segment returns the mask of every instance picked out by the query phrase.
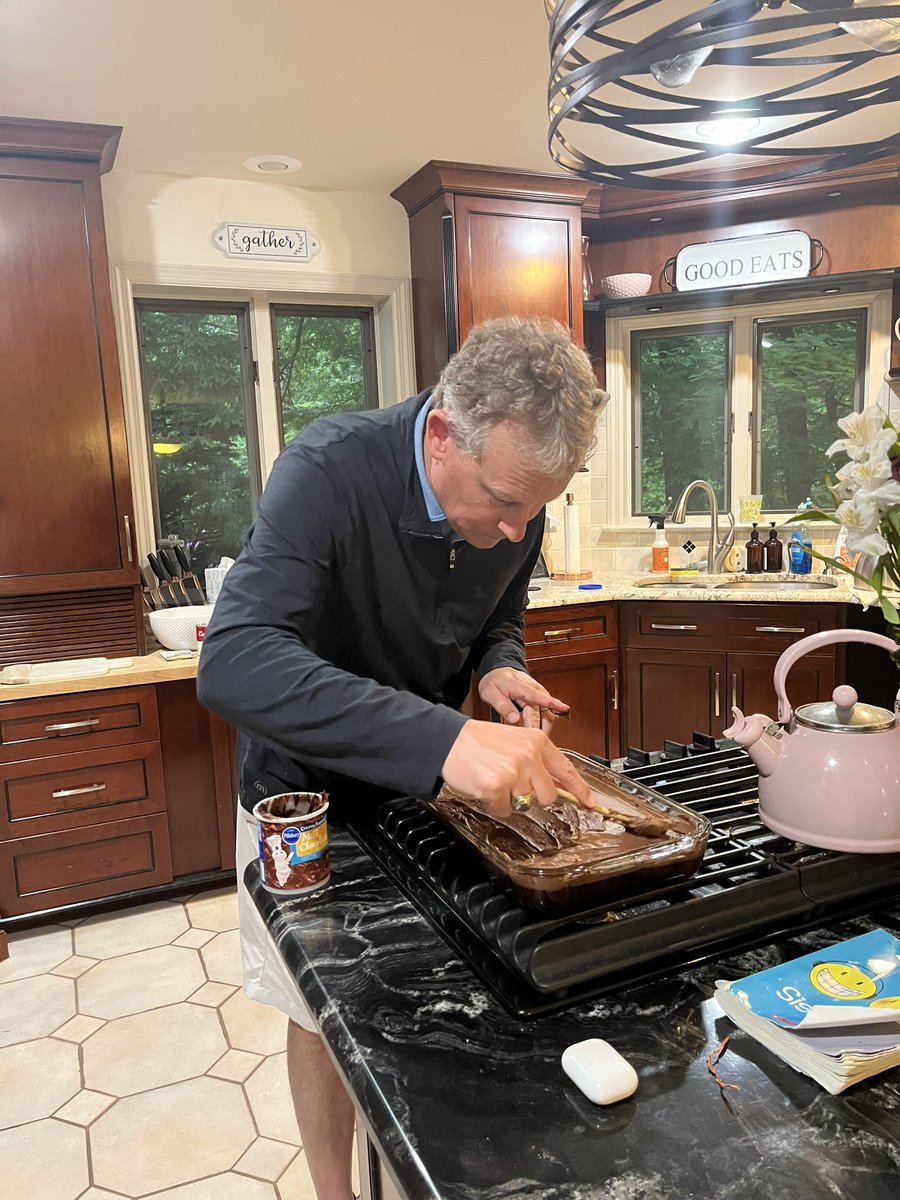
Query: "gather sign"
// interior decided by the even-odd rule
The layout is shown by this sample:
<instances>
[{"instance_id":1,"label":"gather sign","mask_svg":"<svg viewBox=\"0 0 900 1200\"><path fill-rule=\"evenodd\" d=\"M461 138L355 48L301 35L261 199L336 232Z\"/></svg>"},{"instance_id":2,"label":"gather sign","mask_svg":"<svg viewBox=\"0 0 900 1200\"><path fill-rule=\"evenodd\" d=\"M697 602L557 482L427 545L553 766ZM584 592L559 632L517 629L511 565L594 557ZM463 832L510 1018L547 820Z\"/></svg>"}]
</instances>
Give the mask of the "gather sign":
<instances>
[{"instance_id":1,"label":"gather sign","mask_svg":"<svg viewBox=\"0 0 900 1200\"><path fill-rule=\"evenodd\" d=\"M797 229L778 233L687 245L676 255L674 277L675 289L680 292L712 288L723 288L775 282L808 276L811 270L811 240L808 234Z\"/></svg>"},{"instance_id":2,"label":"gather sign","mask_svg":"<svg viewBox=\"0 0 900 1200\"><path fill-rule=\"evenodd\" d=\"M318 240L310 235L309 231L303 228L228 223L220 226L213 232L213 244L231 258L282 259L305 262L310 260L321 248Z\"/></svg>"}]
</instances>

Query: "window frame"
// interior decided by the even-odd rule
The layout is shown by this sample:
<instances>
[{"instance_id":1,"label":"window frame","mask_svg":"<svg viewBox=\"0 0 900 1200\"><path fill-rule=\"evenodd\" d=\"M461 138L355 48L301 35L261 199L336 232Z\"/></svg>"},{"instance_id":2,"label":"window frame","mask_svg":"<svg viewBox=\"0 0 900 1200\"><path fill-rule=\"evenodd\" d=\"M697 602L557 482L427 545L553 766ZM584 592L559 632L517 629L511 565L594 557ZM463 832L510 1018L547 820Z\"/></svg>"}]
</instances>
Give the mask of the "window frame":
<instances>
[{"instance_id":1,"label":"window frame","mask_svg":"<svg viewBox=\"0 0 900 1200\"><path fill-rule=\"evenodd\" d=\"M236 316L240 347L240 368L242 400L246 432L250 503L250 523L254 522L262 489L261 452L256 399L256 359L253 351L250 306L247 302L177 298L136 297L133 302L137 341L144 437L149 468L147 483L150 493L155 544L168 533L161 528L148 384L142 334L141 313L146 312L189 313L206 313Z\"/></svg>"},{"instance_id":2,"label":"window frame","mask_svg":"<svg viewBox=\"0 0 900 1200\"><path fill-rule=\"evenodd\" d=\"M887 288L834 295L827 294L791 299L712 307L699 311L695 306L680 312L670 310L618 316L608 312L605 319L607 386L612 398L603 416L606 429L606 453L597 456L595 470L604 471L607 509L606 531L626 533L647 530L647 517L632 514L632 454L635 433L632 412L630 343L632 331L670 330L718 322L730 322L734 324L731 451L731 495L752 494L753 457L752 420L754 405L752 392L753 318L824 316L863 308L867 313L866 379L860 384L863 406L878 403L886 413L900 415L900 406L885 378L890 363L891 291ZM689 514L685 530L708 528L708 520L703 513ZM827 286L827 277L823 277L823 294ZM829 465L823 461L823 474Z\"/></svg>"},{"instance_id":3,"label":"window frame","mask_svg":"<svg viewBox=\"0 0 900 1200\"><path fill-rule=\"evenodd\" d=\"M279 378L276 326L277 316L315 316L332 317L338 315L345 317L354 317L360 320L363 349L363 374L367 411L379 408L378 377L375 347L375 314L372 308L361 306L291 302L269 302L269 319L272 350L272 361L279 445L283 450L285 443L283 420L283 406Z\"/></svg>"},{"instance_id":4,"label":"window frame","mask_svg":"<svg viewBox=\"0 0 900 1200\"><path fill-rule=\"evenodd\" d=\"M630 417L632 434L630 515L646 523L651 514L641 510L642 482L641 462L643 445L642 432L643 423L637 418L642 399L640 379L640 342L654 338L677 337L700 333L724 333L727 377L725 391L723 465L724 498L718 503L726 510L732 506L732 434L734 422L732 403L733 384L735 371L734 332L731 322L717 321L692 324L632 330L630 336ZM701 517L705 510L687 510Z\"/></svg>"},{"instance_id":5,"label":"window frame","mask_svg":"<svg viewBox=\"0 0 900 1200\"><path fill-rule=\"evenodd\" d=\"M859 412L863 409L870 367L866 353L872 313L865 305L812 313L805 312L791 316L767 316L754 318L752 325L752 400L750 436L751 440L751 495L759 494L761 487L762 394L762 377L760 347L766 328L805 323L811 324L844 319L858 320L856 342L856 376L854 384L853 411ZM766 506L766 511L775 514L785 511Z\"/></svg>"}]
</instances>

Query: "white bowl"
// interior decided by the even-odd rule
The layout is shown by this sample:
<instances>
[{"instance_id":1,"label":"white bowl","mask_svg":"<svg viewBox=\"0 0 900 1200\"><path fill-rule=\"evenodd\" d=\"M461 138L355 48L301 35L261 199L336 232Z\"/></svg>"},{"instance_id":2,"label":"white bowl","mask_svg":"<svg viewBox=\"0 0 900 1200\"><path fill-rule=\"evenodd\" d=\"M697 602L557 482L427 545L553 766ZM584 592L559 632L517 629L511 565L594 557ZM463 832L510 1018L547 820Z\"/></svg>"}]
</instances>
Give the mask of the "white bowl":
<instances>
[{"instance_id":1,"label":"white bowl","mask_svg":"<svg viewBox=\"0 0 900 1200\"><path fill-rule=\"evenodd\" d=\"M652 282L652 275L643 273L623 273L600 279L600 286L603 293L612 298L625 298L642 296L649 292Z\"/></svg>"},{"instance_id":2,"label":"white bowl","mask_svg":"<svg viewBox=\"0 0 900 1200\"><path fill-rule=\"evenodd\" d=\"M196 631L197 625L206 625L211 618L214 606L210 604L205 604L153 611L147 613L151 628L158 641L166 648L176 650L198 650Z\"/></svg>"}]
</instances>

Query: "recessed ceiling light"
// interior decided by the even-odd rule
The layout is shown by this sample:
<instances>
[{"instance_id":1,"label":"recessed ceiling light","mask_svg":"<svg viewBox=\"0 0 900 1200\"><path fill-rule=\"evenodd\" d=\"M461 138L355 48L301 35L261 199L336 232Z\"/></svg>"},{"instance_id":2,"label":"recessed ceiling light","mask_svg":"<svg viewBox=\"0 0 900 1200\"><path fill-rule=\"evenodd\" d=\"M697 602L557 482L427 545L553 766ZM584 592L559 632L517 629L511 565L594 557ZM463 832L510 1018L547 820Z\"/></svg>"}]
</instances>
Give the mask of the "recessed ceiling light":
<instances>
[{"instance_id":1,"label":"recessed ceiling light","mask_svg":"<svg viewBox=\"0 0 900 1200\"><path fill-rule=\"evenodd\" d=\"M649 313L654 313L662 311L662 306L648 306L646 310Z\"/></svg>"},{"instance_id":2,"label":"recessed ceiling light","mask_svg":"<svg viewBox=\"0 0 900 1200\"><path fill-rule=\"evenodd\" d=\"M833 198L841 196L843 194L841 190L828 191L827 195L829 198Z\"/></svg>"},{"instance_id":3,"label":"recessed ceiling light","mask_svg":"<svg viewBox=\"0 0 900 1200\"><path fill-rule=\"evenodd\" d=\"M703 122L696 127L696 133L700 137L720 145L728 145L740 142L752 131L760 125L759 119L755 117L725 116L709 121Z\"/></svg>"},{"instance_id":4,"label":"recessed ceiling light","mask_svg":"<svg viewBox=\"0 0 900 1200\"><path fill-rule=\"evenodd\" d=\"M823 294L829 295L841 293L840 292L842 289L839 287L829 287L823 289Z\"/></svg>"},{"instance_id":5,"label":"recessed ceiling light","mask_svg":"<svg viewBox=\"0 0 900 1200\"><path fill-rule=\"evenodd\" d=\"M295 171L301 168L302 164L300 160L289 156L278 154L265 154L248 158L244 163L245 167L251 170L267 174L283 174Z\"/></svg>"}]
</instances>

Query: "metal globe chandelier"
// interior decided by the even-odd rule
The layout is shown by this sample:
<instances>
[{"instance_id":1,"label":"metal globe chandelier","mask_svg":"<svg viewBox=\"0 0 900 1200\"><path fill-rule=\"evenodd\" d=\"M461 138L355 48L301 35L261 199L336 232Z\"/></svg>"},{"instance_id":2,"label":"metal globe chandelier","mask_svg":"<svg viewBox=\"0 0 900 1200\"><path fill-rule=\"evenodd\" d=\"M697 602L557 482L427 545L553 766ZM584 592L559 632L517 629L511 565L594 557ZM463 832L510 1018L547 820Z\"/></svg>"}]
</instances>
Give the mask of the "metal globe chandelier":
<instances>
[{"instance_id":1,"label":"metal globe chandelier","mask_svg":"<svg viewBox=\"0 0 900 1200\"><path fill-rule=\"evenodd\" d=\"M551 67L548 93L550 154L563 169L600 183L640 188L688 190L734 187L734 171L750 167L753 184L777 183L867 163L900 151L900 3L889 0L715 0L698 6L697 0L544 0L549 24Z\"/></svg>"}]
</instances>

